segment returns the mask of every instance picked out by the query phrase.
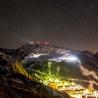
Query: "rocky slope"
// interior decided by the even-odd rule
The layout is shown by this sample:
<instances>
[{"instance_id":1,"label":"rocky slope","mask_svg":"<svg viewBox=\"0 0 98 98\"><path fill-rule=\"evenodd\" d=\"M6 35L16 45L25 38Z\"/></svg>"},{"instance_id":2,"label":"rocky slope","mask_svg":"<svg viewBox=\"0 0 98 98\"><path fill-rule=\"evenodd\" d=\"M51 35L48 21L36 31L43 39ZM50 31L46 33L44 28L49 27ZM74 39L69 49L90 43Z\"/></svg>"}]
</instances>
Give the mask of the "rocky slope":
<instances>
[{"instance_id":1,"label":"rocky slope","mask_svg":"<svg viewBox=\"0 0 98 98\"><path fill-rule=\"evenodd\" d=\"M36 68L34 67L35 65L39 67L39 63L40 62L47 61L51 61L60 63L64 65L65 66L65 70L67 69L69 70L67 74L73 74L73 78L78 79L78 74L81 78L85 79L90 80L90 79L96 82L95 84L97 88L98 76L97 78L98 70L98 53L95 54L88 51L84 51L74 50L58 47L54 45L46 43L35 42L31 42L17 49L4 49L0 48L0 98L14 98L12 97L19 98L33 98L31 97L38 98L47 98L45 97L53 98L51 97L58 98L69 98L69 97L65 92L65 95L60 94L59 92L52 89L42 84L35 81L32 81L23 75L19 73L15 73L13 70L12 65L17 61L21 63L25 62L26 63L30 62L29 66L23 68L28 68L25 70L30 71L27 69L32 69ZM68 60L65 58L73 56L74 56L78 58L78 62L71 62L73 63L65 62ZM71 72L72 68L76 68L75 69L75 71ZM80 66L80 62L82 67L78 67L76 65ZM33 62L34 66L31 68L30 65L31 67ZM75 65L76 67L73 67L73 65ZM68 67L71 65L72 67ZM78 71L76 72L75 72L76 70ZM42 66L41 64L41 66L40 69ZM61 68L62 70L62 67ZM65 73L66 75L66 72Z\"/></svg>"}]
</instances>

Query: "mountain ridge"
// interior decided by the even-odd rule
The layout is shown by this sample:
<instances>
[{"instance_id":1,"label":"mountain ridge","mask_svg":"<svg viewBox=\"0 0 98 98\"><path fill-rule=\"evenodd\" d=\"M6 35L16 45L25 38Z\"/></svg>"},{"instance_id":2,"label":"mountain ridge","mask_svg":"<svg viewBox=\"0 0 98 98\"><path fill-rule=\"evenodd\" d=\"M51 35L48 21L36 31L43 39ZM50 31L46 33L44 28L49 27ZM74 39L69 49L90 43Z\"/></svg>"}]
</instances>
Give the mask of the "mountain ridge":
<instances>
[{"instance_id":1,"label":"mountain ridge","mask_svg":"<svg viewBox=\"0 0 98 98\"><path fill-rule=\"evenodd\" d=\"M55 45L47 43L34 42L30 42L16 49L6 49L0 48L0 75L1 79L5 78L12 83L14 82L13 79L16 81L17 79L20 81L24 82L24 84L25 86L25 83L29 83L27 77L18 73L17 74L13 72L12 65L16 66L15 65L17 61L18 62L21 63L17 66L21 66L22 65L25 69L26 71L31 72L32 69L33 71L35 67L39 68L40 69L47 68L47 67L42 65L44 65L44 62L47 66L48 62L53 61L53 72L55 69L55 73L54 71L55 75L58 68L59 68L58 65L61 65L61 71L59 72L63 72L64 70L65 77L70 76L77 80L75 81L77 84L77 81L81 81L83 80L79 78L88 79L85 81L89 81L91 80L95 81L96 87L98 89L97 85L98 79L97 73L98 71L98 53L95 53L95 54L89 51L82 51L78 50L68 49L61 47L59 47ZM70 61L71 56L72 58L72 60L77 60L79 61L66 62L66 61L68 57ZM17 96L15 92L14 97L15 96ZM28 98L29 97L25 97L23 98ZM69 98L71 97L67 97L65 98ZM18 98L22 98L23 97L20 97ZM1 82L0 82L1 84L3 83ZM89 82L85 83L88 84L88 83ZM23 96L28 96L26 95L25 95ZM64 68L63 66L64 64ZM3 79L2 81L4 81ZM22 83L21 85L23 85ZM18 91L14 91L16 92ZM11 96L10 98L12 98ZM61 96L60 98L62 98ZM74 57L76 58L73 58ZM55 66L56 65L58 66ZM46 74L47 76L47 73ZM36 97L36 94L35 95Z\"/></svg>"}]
</instances>

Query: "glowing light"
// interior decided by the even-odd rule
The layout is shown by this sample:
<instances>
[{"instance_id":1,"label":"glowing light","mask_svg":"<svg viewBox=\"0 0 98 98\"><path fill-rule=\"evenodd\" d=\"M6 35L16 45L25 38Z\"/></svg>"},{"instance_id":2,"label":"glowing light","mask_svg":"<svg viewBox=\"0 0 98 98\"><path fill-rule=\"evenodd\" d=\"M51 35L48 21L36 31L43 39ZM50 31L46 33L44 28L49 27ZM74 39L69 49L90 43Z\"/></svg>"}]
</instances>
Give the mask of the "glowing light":
<instances>
[{"instance_id":1,"label":"glowing light","mask_svg":"<svg viewBox=\"0 0 98 98\"><path fill-rule=\"evenodd\" d=\"M31 53L31 54L25 57L24 59L26 60L34 58L39 58L41 56L48 55L44 53Z\"/></svg>"},{"instance_id":2,"label":"glowing light","mask_svg":"<svg viewBox=\"0 0 98 98\"><path fill-rule=\"evenodd\" d=\"M30 46L31 45L35 43L32 41L29 42Z\"/></svg>"},{"instance_id":3,"label":"glowing light","mask_svg":"<svg viewBox=\"0 0 98 98\"><path fill-rule=\"evenodd\" d=\"M74 55L70 55L72 54L69 55L65 56L67 55L63 55L59 57L55 57L51 59L48 60L59 62L63 61L67 62L71 62L78 63L76 62L81 63L79 59L77 59L79 58Z\"/></svg>"},{"instance_id":4,"label":"glowing light","mask_svg":"<svg viewBox=\"0 0 98 98\"><path fill-rule=\"evenodd\" d=\"M89 90L87 88L85 91L85 94L89 94Z\"/></svg>"},{"instance_id":5,"label":"glowing light","mask_svg":"<svg viewBox=\"0 0 98 98\"><path fill-rule=\"evenodd\" d=\"M37 58L43 54L33 54L33 57L36 58Z\"/></svg>"},{"instance_id":6,"label":"glowing light","mask_svg":"<svg viewBox=\"0 0 98 98\"><path fill-rule=\"evenodd\" d=\"M82 96L80 95L76 95L76 98L82 98Z\"/></svg>"},{"instance_id":7,"label":"glowing light","mask_svg":"<svg viewBox=\"0 0 98 98\"><path fill-rule=\"evenodd\" d=\"M79 60L76 56L72 55L69 56L65 58L66 62L78 62Z\"/></svg>"}]
</instances>

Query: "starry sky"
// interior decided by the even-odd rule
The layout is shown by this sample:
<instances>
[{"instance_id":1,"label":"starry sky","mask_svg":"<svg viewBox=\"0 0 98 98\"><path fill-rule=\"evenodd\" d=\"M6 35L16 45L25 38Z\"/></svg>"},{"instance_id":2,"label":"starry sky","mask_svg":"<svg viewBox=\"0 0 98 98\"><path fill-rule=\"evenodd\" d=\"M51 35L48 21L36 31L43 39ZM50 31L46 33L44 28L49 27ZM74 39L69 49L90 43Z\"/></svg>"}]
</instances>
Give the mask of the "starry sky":
<instances>
[{"instance_id":1,"label":"starry sky","mask_svg":"<svg viewBox=\"0 0 98 98\"><path fill-rule=\"evenodd\" d=\"M37 40L46 41L56 44L56 45L74 49L79 50L88 50L94 52L98 51L98 0L0 0L0 47L7 48L17 48L22 45L30 41L39 41Z\"/></svg>"}]
</instances>

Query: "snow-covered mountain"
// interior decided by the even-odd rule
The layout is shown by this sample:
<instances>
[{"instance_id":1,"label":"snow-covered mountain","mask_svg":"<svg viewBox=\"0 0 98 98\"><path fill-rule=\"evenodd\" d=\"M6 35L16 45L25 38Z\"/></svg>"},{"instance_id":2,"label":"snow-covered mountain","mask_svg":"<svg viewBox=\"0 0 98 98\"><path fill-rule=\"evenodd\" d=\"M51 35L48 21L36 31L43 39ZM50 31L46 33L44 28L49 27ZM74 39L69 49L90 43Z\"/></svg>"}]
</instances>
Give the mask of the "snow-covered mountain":
<instances>
[{"instance_id":1,"label":"snow-covered mountain","mask_svg":"<svg viewBox=\"0 0 98 98\"><path fill-rule=\"evenodd\" d=\"M63 47L59 47L55 45L47 43L48 42L30 42L16 49L6 49L0 48L0 77L2 77L2 76L7 78L10 74L10 77L13 78L14 74L13 76L11 65L15 63L16 61L20 62L27 71L30 71L36 67L42 69L44 68L43 65L44 60L46 65L48 61L50 61L54 63L51 65L55 65L52 67L55 74L58 69L58 65L62 65L60 66L61 74L62 72L65 77L70 77L75 80L76 83L79 79L79 82L77 83L81 82L81 84L84 84L80 81L88 80L87 81L93 80L94 82L94 84L97 88L98 90L98 53L95 53L95 54L89 51L84 51L69 49ZM26 80L24 80L24 76L21 78L19 77L22 75L18 75L17 77L20 81L22 79L25 85ZM23 97L18 97L21 98ZM9 77L8 79L10 79ZM16 75L15 76L16 78Z\"/></svg>"}]
</instances>

